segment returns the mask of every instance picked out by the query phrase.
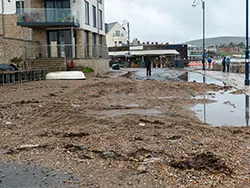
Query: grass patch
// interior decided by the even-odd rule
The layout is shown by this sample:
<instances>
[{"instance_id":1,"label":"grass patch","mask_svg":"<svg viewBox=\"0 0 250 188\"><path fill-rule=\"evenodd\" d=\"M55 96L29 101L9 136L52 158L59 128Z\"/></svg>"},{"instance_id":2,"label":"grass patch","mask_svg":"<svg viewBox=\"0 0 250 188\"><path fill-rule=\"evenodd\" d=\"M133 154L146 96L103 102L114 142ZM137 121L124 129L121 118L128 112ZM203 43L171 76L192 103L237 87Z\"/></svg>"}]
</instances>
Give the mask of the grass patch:
<instances>
[{"instance_id":1,"label":"grass patch","mask_svg":"<svg viewBox=\"0 0 250 188\"><path fill-rule=\"evenodd\" d=\"M82 71L84 73L91 73L95 71L91 68L89 67L84 67Z\"/></svg>"}]
</instances>

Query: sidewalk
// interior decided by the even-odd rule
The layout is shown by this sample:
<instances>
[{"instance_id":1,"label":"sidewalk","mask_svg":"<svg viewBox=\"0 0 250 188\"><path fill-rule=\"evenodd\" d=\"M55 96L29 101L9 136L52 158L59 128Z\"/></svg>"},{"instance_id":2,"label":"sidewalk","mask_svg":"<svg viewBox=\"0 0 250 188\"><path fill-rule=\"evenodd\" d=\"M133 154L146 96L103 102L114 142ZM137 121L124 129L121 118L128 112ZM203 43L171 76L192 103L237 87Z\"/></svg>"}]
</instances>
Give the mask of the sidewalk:
<instances>
[{"instance_id":1,"label":"sidewalk","mask_svg":"<svg viewBox=\"0 0 250 188\"><path fill-rule=\"evenodd\" d=\"M110 70L106 75L110 77L115 77L113 78L123 76L127 74L128 74L129 71L123 68L122 68L119 70L114 70L110 68Z\"/></svg>"},{"instance_id":2,"label":"sidewalk","mask_svg":"<svg viewBox=\"0 0 250 188\"><path fill-rule=\"evenodd\" d=\"M245 86L245 74L235 73L224 73L221 71L206 71L205 75L206 75L210 76L227 84L237 89L242 90L247 94L250 95L250 86ZM205 72L201 70L197 70L195 72L199 73L203 73Z\"/></svg>"}]
</instances>

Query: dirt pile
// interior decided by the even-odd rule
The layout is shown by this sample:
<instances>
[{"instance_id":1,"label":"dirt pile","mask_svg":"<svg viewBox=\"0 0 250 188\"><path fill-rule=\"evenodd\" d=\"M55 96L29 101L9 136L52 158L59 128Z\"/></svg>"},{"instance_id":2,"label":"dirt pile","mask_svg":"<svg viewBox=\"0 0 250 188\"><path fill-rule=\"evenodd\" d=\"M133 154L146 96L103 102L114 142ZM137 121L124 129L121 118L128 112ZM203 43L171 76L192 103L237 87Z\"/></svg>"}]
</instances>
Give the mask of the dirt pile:
<instances>
[{"instance_id":1,"label":"dirt pile","mask_svg":"<svg viewBox=\"0 0 250 188\"><path fill-rule=\"evenodd\" d=\"M0 141L1 145L0 150L0 162L14 161L39 164L51 168L74 173L79 179L79 186L91 182L92 187L176 187L184 186L191 187L248 187L250 180L250 136L248 128L214 127L201 123L190 109L191 106L202 101L193 99L193 96L199 95L206 91L224 89L218 86L194 83L159 81L148 80L140 81L131 80L128 76L120 78L92 78L85 81L44 81L1 87L0 98Z\"/></svg>"}]
</instances>

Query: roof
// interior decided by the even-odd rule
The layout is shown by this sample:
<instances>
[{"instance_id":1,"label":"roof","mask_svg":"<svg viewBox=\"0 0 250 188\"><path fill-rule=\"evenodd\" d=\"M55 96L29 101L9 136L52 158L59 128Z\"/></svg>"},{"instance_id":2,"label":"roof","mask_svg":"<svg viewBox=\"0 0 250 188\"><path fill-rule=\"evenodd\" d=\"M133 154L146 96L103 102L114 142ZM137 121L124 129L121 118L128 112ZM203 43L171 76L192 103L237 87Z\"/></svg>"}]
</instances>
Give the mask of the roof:
<instances>
[{"instance_id":1,"label":"roof","mask_svg":"<svg viewBox=\"0 0 250 188\"><path fill-rule=\"evenodd\" d=\"M111 23L106 23L105 26L105 32L107 33L119 22L115 22Z\"/></svg>"},{"instance_id":2,"label":"roof","mask_svg":"<svg viewBox=\"0 0 250 188\"><path fill-rule=\"evenodd\" d=\"M142 50L134 51L130 51L131 55L131 56L135 56L152 55L177 55L180 53L175 50L170 50L166 49L168 50ZM119 51L115 52L109 52L109 55L112 56L125 56L125 54L128 54L128 51Z\"/></svg>"}]
</instances>

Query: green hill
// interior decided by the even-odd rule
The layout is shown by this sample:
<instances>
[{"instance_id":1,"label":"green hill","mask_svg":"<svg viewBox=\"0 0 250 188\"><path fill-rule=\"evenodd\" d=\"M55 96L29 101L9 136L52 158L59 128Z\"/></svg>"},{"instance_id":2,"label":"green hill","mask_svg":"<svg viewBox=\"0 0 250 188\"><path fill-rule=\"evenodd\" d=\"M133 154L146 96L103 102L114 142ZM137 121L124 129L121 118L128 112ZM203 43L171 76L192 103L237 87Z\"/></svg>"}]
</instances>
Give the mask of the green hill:
<instances>
[{"instance_id":1,"label":"green hill","mask_svg":"<svg viewBox=\"0 0 250 188\"><path fill-rule=\"evenodd\" d=\"M205 42L206 43L206 47L211 46L213 46L223 44L227 45L231 43L231 42L235 44L238 44L242 42L245 44L245 37L236 37L230 36L227 36L223 37L219 37L211 38L207 38ZM185 42L185 44L195 45L198 46L202 46L203 44L203 40L201 39L197 40L194 40Z\"/></svg>"}]
</instances>

